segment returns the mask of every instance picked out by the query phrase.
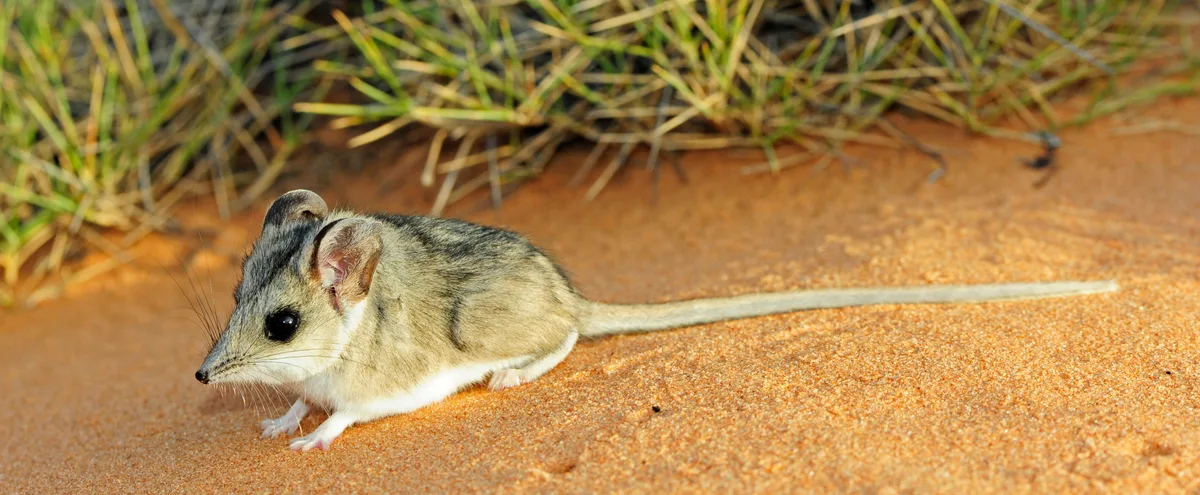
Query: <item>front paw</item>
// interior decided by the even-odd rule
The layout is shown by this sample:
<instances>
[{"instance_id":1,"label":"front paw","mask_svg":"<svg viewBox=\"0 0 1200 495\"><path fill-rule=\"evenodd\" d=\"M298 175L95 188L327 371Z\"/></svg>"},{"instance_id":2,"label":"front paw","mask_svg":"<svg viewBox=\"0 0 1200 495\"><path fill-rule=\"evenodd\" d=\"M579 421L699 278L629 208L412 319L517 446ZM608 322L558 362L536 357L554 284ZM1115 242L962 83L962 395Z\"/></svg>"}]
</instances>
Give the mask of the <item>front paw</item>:
<instances>
[{"instance_id":1,"label":"front paw","mask_svg":"<svg viewBox=\"0 0 1200 495\"><path fill-rule=\"evenodd\" d=\"M262 420L261 425L263 432L261 438L274 438L284 433L290 435L296 432L300 425L300 421L292 415L286 415L279 418Z\"/></svg>"},{"instance_id":2,"label":"front paw","mask_svg":"<svg viewBox=\"0 0 1200 495\"><path fill-rule=\"evenodd\" d=\"M319 430L308 435L292 440L290 444L290 449L305 452L315 448L327 451L329 450L334 439L322 434Z\"/></svg>"},{"instance_id":3,"label":"front paw","mask_svg":"<svg viewBox=\"0 0 1200 495\"><path fill-rule=\"evenodd\" d=\"M329 450L334 440L340 436L345 429L356 422L359 416L353 413L341 412L335 412L310 434L293 440L289 445L292 450L306 451L316 448L323 450Z\"/></svg>"}]
</instances>

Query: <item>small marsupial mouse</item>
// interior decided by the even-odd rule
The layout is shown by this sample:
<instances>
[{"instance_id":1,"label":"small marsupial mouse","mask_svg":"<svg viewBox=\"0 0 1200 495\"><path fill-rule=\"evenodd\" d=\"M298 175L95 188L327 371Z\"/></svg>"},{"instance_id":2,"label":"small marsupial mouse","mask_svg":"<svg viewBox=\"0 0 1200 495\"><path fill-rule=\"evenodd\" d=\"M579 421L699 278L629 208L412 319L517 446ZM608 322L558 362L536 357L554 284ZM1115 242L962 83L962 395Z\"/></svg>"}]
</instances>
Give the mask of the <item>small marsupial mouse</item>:
<instances>
[{"instance_id":1,"label":"small marsupial mouse","mask_svg":"<svg viewBox=\"0 0 1200 495\"><path fill-rule=\"evenodd\" d=\"M230 320L194 376L205 384L271 384L290 390L300 396L282 417L262 421L263 438L294 433L314 405L331 413L313 432L290 441L292 450L327 449L349 426L423 408L487 378L492 391L532 382L564 360L580 338L669 329L720 321L811 309L880 304L954 303L1028 299L1111 292L1118 288L1114 281L1080 281L983 285L837 289L769 293L653 304L608 304L587 300L574 289L565 272L548 256L518 233L453 219L329 210L324 200L314 192L298 189L279 196L266 213L261 235L244 261Z\"/></svg>"}]
</instances>

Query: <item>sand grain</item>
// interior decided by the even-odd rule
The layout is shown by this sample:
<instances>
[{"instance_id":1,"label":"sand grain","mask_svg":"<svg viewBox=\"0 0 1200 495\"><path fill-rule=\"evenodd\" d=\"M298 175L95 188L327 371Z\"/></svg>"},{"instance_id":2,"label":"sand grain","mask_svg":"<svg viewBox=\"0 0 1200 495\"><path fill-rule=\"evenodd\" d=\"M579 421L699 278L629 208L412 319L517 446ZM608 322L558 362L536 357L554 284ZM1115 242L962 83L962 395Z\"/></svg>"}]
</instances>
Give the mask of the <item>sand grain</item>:
<instances>
[{"instance_id":1,"label":"sand grain","mask_svg":"<svg viewBox=\"0 0 1200 495\"><path fill-rule=\"evenodd\" d=\"M927 124L914 124L912 133L963 152L948 156L953 167L941 184L923 185L931 165L920 154L874 149L849 149L863 167L743 178L735 165L760 159L717 153L689 157L690 185L665 174L657 204L648 207L649 177L639 169L587 205L562 185L574 170L558 169L507 202L500 214L460 208L450 214L521 230L548 249L570 270L588 296L607 301L651 301L804 287L1116 278L1124 288L1119 294L974 306L878 307L813 311L584 343L562 365L535 383L498 394L475 389L413 414L351 427L329 452L291 453L283 439L258 440L258 420L283 413L288 399L257 388L222 395L191 378L206 349L183 295L161 271L101 281L28 312L0 314L0 393L8 407L0 408L0 485L16 493L619 492L945 492L949 493L1182 492L1200 488L1200 415L1198 411L1200 283L1200 140L1168 134L1113 138L1105 125L1063 135L1062 172L1039 191L1030 186L1037 176L1014 160L1037 148L960 138ZM426 207L429 192L411 186L380 195L368 177L344 180L325 191L329 202L409 212ZM215 304L227 315L236 267L206 257L201 279L216 288ZM1157 106L1151 114L1200 125L1200 99ZM252 238L265 204L222 233L222 243ZM310 430L324 417L318 414L303 423Z\"/></svg>"}]
</instances>

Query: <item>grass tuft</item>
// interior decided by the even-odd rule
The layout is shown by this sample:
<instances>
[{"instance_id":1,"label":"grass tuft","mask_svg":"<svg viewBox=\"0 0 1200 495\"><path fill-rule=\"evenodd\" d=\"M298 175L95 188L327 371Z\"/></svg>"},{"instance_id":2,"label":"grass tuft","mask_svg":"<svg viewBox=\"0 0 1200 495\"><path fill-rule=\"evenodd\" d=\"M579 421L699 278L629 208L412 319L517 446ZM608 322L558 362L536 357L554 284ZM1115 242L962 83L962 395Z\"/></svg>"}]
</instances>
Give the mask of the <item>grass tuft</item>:
<instances>
[{"instance_id":1,"label":"grass tuft","mask_svg":"<svg viewBox=\"0 0 1200 495\"><path fill-rule=\"evenodd\" d=\"M148 233L170 228L170 209L189 193L216 193L226 213L229 199L247 181L234 174L236 156L246 156L254 163L248 167L264 174L280 166L299 135L300 127L277 129L276 121L290 119L292 102L308 86L301 71L279 72L287 57L267 61L276 41L286 35L293 12L262 1L200 3L159 0L100 0L92 2L26 1L0 5L0 275L0 303L33 303L54 296L67 284L88 278L127 260L124 249ZM65 263L92 250L111 254L109 260L72 274ZM276 86L270 103L263 103L250 89L274 78ZM118 240L101 234L114 231L125 233Z\"/></svg>"},{"instance_id":2,"label":"grass tuft","mask_svg":"<svg viewBox=\"0 0 1200 495\"><path fill-rule=\"evenodd\" d=\"M1196 24L1195 7L1175 1L910 0L751 0L719 1L579 0L433 1L397 2L355 19L339 14L338 23L367 64L328 63L320 68L328 77L345 80L367 101L363 104L299 103L297 111L355 117L363 130L354 145L378 140L412 123L440 128L421 182L431 188L439 174L443 182L434 214L475 188L536 177L543 157L567 140L584 138L597 146L584 167L590 172L610 148L618 151L584 195L594 199L639 145L651 149L648 167L658 172L661 152L737 146L763 149L768 163L747 169L747 173L770 172L813 161L821 167L848 142L915 147L932 157L935 179L946 169L940 156L888 122L887 111L905 111L989 136L1034 140L1032 133L1076 125L1161 95L1193 92L1196 88L1195 55L1187 35ZM1181 71L1192 76L1155 82L1124 92L1115 84L1137 62L1191 60ZM1064 116L1056 102L1082 91L1092 93L1090 105L1078 115ZM795 157L777 158L771 150L780 143L799 143L806 151ZM481 134L507 134L503 145L475 147ZM441 162L441 149L455 141L469 149Z\"/></svg>"},{"instance_id":3,"label":"grass tuft","mask_svg":"<svg viewBox=\"0 0 1200 495\"><path fill-rule=\"evenodd\" d=\"M180 1L176 0L26 0L0 3L0 304L33 303L55 296L64 286L126 262L126 247L151 232L172 230L171 208L190 194L213 194L223 217L252 204L289 168L288 158L315 117L330 116L333 126L357 130L350 146L362 146L423 125L434 135L419 182L437 190L434 215L482 188L496 207L518 186L541 173L561 146L580 139L595 145L570 182L595 199L642 146L651 152L644 165L657 183L664 165L686 180L677 158L681 150L741 147L762 150L765 160L744 173L778 173L790 167L852 161L841 151L846 142L912 148L930 156L932 182L948 170L940 152L908 135L888 118L894 111L920 116L988 136L1030 140L1168 95L1193 94L1200 82L1200 62L1193 40L1200 17L1194 3L1174 0L665 0L332 0L289 3L267 0ZM109 260L75 272L70 261L90 252L103 252ZM353 90L351 103L323 98L334 84ZM1059 103L1080 94L1089 100L1082 110L1069 112ZM777 157L777 144L798 143L801 152Z\"/></svg>"}]
</instances>

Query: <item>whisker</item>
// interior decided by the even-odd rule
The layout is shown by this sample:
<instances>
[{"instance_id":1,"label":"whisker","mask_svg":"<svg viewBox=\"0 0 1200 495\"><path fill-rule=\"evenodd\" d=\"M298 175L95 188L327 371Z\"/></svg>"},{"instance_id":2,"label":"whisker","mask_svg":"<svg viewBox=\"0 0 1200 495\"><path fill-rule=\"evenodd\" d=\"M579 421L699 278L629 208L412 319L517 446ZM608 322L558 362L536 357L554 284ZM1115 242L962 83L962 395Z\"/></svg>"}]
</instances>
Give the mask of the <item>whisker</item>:
<instances>
[{"instance_id":1,"label":"whisker","mask_svg":"<svg viewBox=\"0 0 1200 495\"><path fill-rule=\"evenodd\" d=\"M201 296L201 291L198 287L197 276L194 276L190 266L186 265L183 265L184 271L188 276L189 282L201 306L203 306L203 299ZM199 246L203 247L204 243L201 234L197 232L200 242ZM209 312L207 307L203 307L205 310L208 316L211 316L211 312Z\"/></svg>"},{"instance_id":2,"label":"whisker","mask_svg":"<svg viewBox=\"0 0 1200 495\"><path fill-rule=\"evenodd\" d=\"M394 376L381 370L370 364L343 356L331 356L320 354L297 354L300 353L310 353L319 352L323 349L310 348L289 350L254 357L254 361L272 362L277 363L290 364L279 359L300 358L338 360L360 365L390 378L397 378ZM309 371L301 367L305 372Z\"/></svg>"},{"instance_id":3,"label":"whisker","mask_svg":"<svg viewBox=\"0 0 1200 495\"><path fill-rule=\"evenodd\" d=\"M282 364L292 366L301 370L308 374L309 370L299 365L285 361L280 360L264 359L256 359L250 364L261 363Z\"/></svg>"},{"instance_id":4,"label":"whisker","mask_svg":"<svg viewBox=\"0 0 1200 495\"><path fill-rule=\"evenodd\" d=\"M278 403L275 399L279 398L273 393L273 385L265 381L259 383L258 386L262 393L264 400L264 412L270 415L269 409L278 408Z\"/></svg>"},{"instance_id":5,"label":"whisker","mask_svg":"<svg viewBox=\"0 0 1200 495\"><path fill-rule=\"evenodd\" d=\"M167 315L166 317L170 319L176 320L180 320L188 322L201 329L204 330L204 327L195 319L193 317L176 315ZM207 343L208 339L207 335L204 335L197 338L201 338L201 342Z\"/></svg>"},{"instance_id":6,"label":"whisker","mask_svg":"<svg viewBox=\"0 0 1200 495\"><path fill-rule=\"evenodd\" d=\"M179 259L176 253L176 260L179 263L188 279L189 285L195 298L194 310L200 317L204 319L205 325L211 340L212 334L211 329L213 323L209 320L207 312L201 311L203 305L194 279L189 268L186 265L182 259ZM189 295L189 300L191 299Z\"/></svg>"},{"instance_id":7,"label":"whisker","mask_svg":"<svg viewBox=\"0 0 1200 495\"><path fill-rule=\"evenodd\" d=\"M216 309L215 292L212 286L212 276L211 269L209 269L207 274L208 278L208 296L209 306L213 320L216 324L214 326L214 331L219 331L219 327L220 317Z\"/></svg>"},{"instance_id":8,"label":"whisker","mask_svg":"<svg viewBox=\"0 0 1200 495\"><path fill-rule=\"evenodd\" d=\"M335 350L339 346L346 350L353 350L361 352L368 352L374 350L374 348L368 347L366 343L360 344L353 342L342 342L336 339L330 339L310 338L304 340L317 344L329 345L329 350ZM263 347L277 346L279 344L273 344L257 345L251 348L253 352Z\"/></svg>"},{"instance_id":9,"label":"whisker","mask_svg":"<svg viewBox=\"0 0 1200 495\"><path fill-rule=\"evenodd\" d=\"M270 355L258 356L254 359L278 359L301 358L323 359L332 360L344 360L351 362L358 363L358 361L352 359L339 356L332 356L322 353L323 349L303 349L278 353ZM366 363L361 363L365 365Z\"/></svg>"},{"instance_id":10,"label":"whisker","mask_svg":"<svg viewBox=\"0 0 1200 495\"><path fill-rule=\"evenodd\" d=\"M204 317L198 309L192 298L183 287L176 277L160 262L156 262L172 280L186 300L193 313L203 321ZM212 337L211 332L205 324L197 321L197 325L208 334L209 339L215 345L215 341ZM179 257L176 255L177 261ZM181 260L178 261L182 264Z\"/></svg>"},{"instance_id":11,"label":"whisker","mask_svg":"<svg viewBox=\"0 0 1200 495\"><path fill-rule=\"evenodd\" d=\"M267 414L269 409L275 405L271 398L271 396L265 382L259 382L255 383L255 387L258 391L262 402L263 412L259 414Z\"/></svg>"},{"instance_id":12,"label":"whisker","mask_svg":"<svg viewBox=\"0 0 1200 495\"><path fill-rule=\"evenodd\" d=\"M264 382L247 380L235 382L239 385L249 388L249 393L254 400L247 401L246 393L237 389L233 383L229 384L230 388L241 395L244 409L253 403L255 414L263 414L258 407L262 406L264 408L274 404L270 401ZM244 364L238 363L239 367L229 368L225 368L241 373L253 374L260 377L278 381L278 380L250 367L246 367Z\"/></svg>"},{"instance_id":13,"label":"whisker","mask_svg":"<svg viewBox=\"0 0 1200 495\"><path fill-rule=\"evenodd\" d=\"M261 402L262 400L256 383L250 382L248 385L252 399L250 403L253 407L255 416L262 415L259 411Z\"/></svg>"},{"instance_id":14,"label":"whisker","mask_svg":"<svg viewBox=\"0 0 1200 495\"><path fill-rule=\"evenodd\" d=\"M343 361L359 365L381 374L390 378L397 378L393 375L383 371L370 364L363 362L343 357L344 356L331 357L323 355L314 355L310 354L300 355L289 355L283 352L283 354L266 358L255 358L259 361L276 362L280 361L271 361L271 359L304 358L318 358ZM301 351L293 351L296 352L303 352Z\"/></svg>"},{"instance_id":15,"label":"whisker","mask_svg":"<svg viewBox=\"0 0 1200 495\"><path fill-rule=\"evenodd\" d=\"M195 293L198 304L205 313L206 320L209 324L209 330L214 346L219 337L219 319L216 313L215 308L210 305L211 300L207 301L203 298L202 284L198 284L195 277L193 277L190 267L185 267L185 270L188 275L190 283Z\"/></svg>"},{"instance_id":16,"label":"whisker","mask_svg":"<svg viewBox=\"0 0 1200 495\"><path fill-rule=\"evenodd\" d=\"M256 369L250 368L249 371L261 377L276 383L263 382L264 389L268 392L273 392L281 399L285 402L285 406L289 402L288 398L283 393L280 386L285 383L277 378Z\"/></svg>"}]
</instances>

